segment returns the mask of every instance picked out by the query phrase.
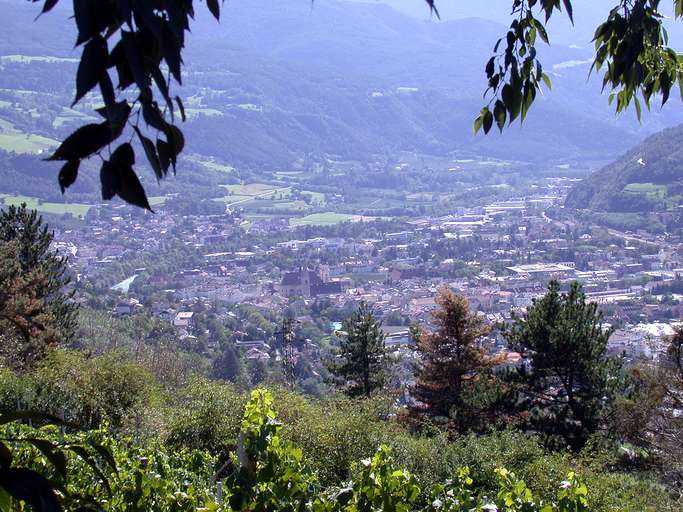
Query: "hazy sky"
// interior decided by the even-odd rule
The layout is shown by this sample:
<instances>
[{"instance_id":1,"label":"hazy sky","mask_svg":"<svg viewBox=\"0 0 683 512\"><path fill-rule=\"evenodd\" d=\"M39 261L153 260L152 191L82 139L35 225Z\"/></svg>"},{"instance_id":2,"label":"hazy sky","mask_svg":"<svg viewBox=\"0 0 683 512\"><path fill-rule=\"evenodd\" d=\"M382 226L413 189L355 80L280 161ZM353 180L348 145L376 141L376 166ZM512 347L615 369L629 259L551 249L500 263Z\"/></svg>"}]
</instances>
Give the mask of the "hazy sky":
<instances>
[{"instance_id":1,"label":"hazy sky","mask_svg":"<svg viewBox=\"0 0 683 512\"><path fill-rule=\"evenodd\" d=\"M590 43L595 29L599 23L606 18L611 8L618 4L618 0L573 0L575 23L573 27L565 15L560 15L553 18L549 24L550 40L560 44L586 45ZM472 17L480 17L509 25L512 0L435 0L443 21ZM351 0L356 1L385 3L407 14L426 19L430 17L429 10L424 0ZM674 43L683 44L683 22L679 22L669 26L670 34ZM672 11L673 2L664 0L662 4L662 12L669 15Z\"/></svg>"}]
</instances>

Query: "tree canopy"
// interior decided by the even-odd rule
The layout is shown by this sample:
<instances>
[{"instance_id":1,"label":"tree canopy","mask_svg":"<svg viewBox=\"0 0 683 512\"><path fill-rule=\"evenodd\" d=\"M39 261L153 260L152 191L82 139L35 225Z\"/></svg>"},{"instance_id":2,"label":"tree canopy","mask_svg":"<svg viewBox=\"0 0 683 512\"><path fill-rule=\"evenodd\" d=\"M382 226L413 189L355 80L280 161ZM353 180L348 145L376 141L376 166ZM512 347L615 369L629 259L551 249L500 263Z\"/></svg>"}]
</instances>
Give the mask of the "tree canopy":
<instances>
[{"instance_id":1,"label":"tree canopy","mask_svg":"<svg viewBox=\"0 0 683 512\"><path fill-rule=\"evenodd\" d=\"M621 359L607 355L607 343L614 329L603 326L602 317L597 308L597 304L588 302L579 283L573 282L568 293L561 293L558 281L550 281L546 295L534 301L523 316L514 318L512 323L505 327L503 334L511 348L519 352L529 359L530 367L523 366L518 369L518 376L523 385L520 401L532 413L530 417L531 427L552 436L560 436L573 447L581 447L589 435L601 428L618 388Z\"/></svg>"},{"instance_id":2,"label":"tree canopy","mask_svg":"<svg viewBox=\"0 0 683 512\"><path fill-rule=\"evenodd\" d=\"M102 157L100 172L102 198L110 201L115 195L134 205L151 210L146 194L134 170L136 151L130 142L136 137L158 181L172 168L175 173L178 157L184 147L184 136L177 124L178 119L186 120L182 99L172 92L173 86L182 84L183 49L195 13L193 0L126 1L104 0L76 0L74 4L74 19L78 34L75 45L83 49L76 75L75 105L91 91L98 90L105 105L96 111L103 121L82 126L66 138L48 160L64 162L57 179L63 192L76 181L81 161L95 155ZM666 103L675 84L683 82L683 58L669 46L659 0L619 0L595 32L595 57L591 71L603 74L603 88L610 91L610 102L615 100L618 113L634 103L639 118L644 104L648 109L655 97ZM553 17L562 12L573 21L572 0L511 0L511 22L508 32L495 43L492 56L485 66L487 86L484 96L487 102L474 122L475 131L489 132L495 123L500 130L517 119L524 120L542 87L552 87L538 57L537 40L550 44L546 23ZM207 0L206 5L217 21L222 7L218 0ZM673 0L675 16L679 20L683 15L683 0ZM44 0L41 15L53 9L59 0ZM438 1L425 0L428 9L438 18ZM111 148L123 135L126 141ZM119 81L115 87L112 75Z\"/></svg>"},{"instance_id":3,"label":"tree canopy","mask_svg":"<svg viewBox=\"0 0 683 512\"><path fill-rule=\"evenodd\" d=\"M50 248L53 236L34 210L28 210L24 204L19 207L11 206L0 213L0 356L6 364L16 368L29 366L42 357L49 348L72 340L76 327L76 306L72 300L72 294L62 291L70 281L67 271L67 261Z\"/></svg>"}]
</instances>

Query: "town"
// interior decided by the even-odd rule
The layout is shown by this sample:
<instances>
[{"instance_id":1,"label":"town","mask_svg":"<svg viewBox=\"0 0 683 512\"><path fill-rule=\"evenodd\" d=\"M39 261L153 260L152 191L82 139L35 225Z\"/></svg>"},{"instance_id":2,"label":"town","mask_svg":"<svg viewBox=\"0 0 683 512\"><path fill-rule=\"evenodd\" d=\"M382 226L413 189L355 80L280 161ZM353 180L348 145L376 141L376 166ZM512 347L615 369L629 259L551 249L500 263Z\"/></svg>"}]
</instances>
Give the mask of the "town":
<instances>
[{"instance_id":1,"label":"town","mask_svg":"<svg viewBox=\"0 0 683 512\"><path fill-rule=\"evenodd\" d=\"M69 257L78 299L85 302L88 296L98 297L98 306L117 318L144 313L172 325L179 339L201 351L217 350L218 341L201 317L209 312L218 322L230 327L230 341L246 360L267 361L281 358L282 318L295 319L295 358L303 351L314 368L331 343L344 318L363 300L383 322L387 345L401 351L410 351L410 326L415 323L428 324L438 288L446 287L468 298L471 308L486 317L487 322L497 326L544 294L549 280L558 280L565 286L579 280L589 301L598 303L605 325L615 327L609 350L632 361L657 358L663 348L663 341L683 314L683 247L680 235L626 232L579 220L562 206L573 179L552 176L540 181L532 194L454 210L451 214L401 219L358 218L341 224L297 226L272 216L246 223L239 208L228 205L224 214L179 216L163 212L147 216L124 206L110 205L94 209L81 224L56 231L56 248ZM494 329L489 339L491 351L505 353L509 363L519 362L519 354L509 353Z\"/></svg>"}]
</instances>

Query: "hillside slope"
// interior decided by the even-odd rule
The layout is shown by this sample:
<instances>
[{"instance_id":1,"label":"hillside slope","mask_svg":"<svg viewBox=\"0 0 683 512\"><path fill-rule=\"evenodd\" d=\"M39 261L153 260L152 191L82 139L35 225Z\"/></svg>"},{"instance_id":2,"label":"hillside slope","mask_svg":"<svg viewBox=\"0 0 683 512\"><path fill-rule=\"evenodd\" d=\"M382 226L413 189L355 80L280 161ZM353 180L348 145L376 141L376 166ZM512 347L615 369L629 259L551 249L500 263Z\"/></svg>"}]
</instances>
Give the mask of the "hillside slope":
<instances>
[{"instance_id":1,"label":"hillside slope","mask_svg":"<svg viewBox=\"0 0 683 512\"><path fill-rule=\"evenodd\" d=\"M649 137L642 143L612 163L603 168L575 186L568 196L566 203L566 207L583 209L588 208L601 211L620 212L647 212L667 210L677 207L683 199L683 124L674 128L667 129Z\"/></svg>"},{"instance_id":2,"label":"hillside slope","mask_svg":"<svg viewBox=\"0 0 683 512\"><path fill-rule=\"evenodd\" d=\"M641 139L644 135L683 121L681 114L673 109L649 115L641 128L630 114L616 120L594 81L586 83L590 50L557 46L543 50L545 65L555 80L553 92L540 97L524 128L512 127L503 136L473 137L472 121L481 106L484 83L483 67L495 41L506 28L491 21L471 19L442 22L419 20L396 12L386 5L342 2L335 0L276 2L264 0L235 0L226 4L220 25L200 8L187 49L187 77L180 93L194 113L185 127L189 150L230 163L238 168L285 168L306 155L361 160L402 151L441 155L485 156L526 161L611 158ZM68 19L70 7L66 2L34 22L37 7L0 0L9 19L7 33L0 36L0 55L29 55L77 58L81 51L73 49L73 26ZM54 132L50 126L55 124L45 106L29 104L23 91L50 92L50 105L67 105L73 96L71 80L55 83L44 78L61 74L68 65L37 63L26 64L7 62L0 85L0 100L36 109L42 120L39 135L51 138L61 137L74 123ZM19 119L9 119L20 131L29 132L38 128Z\"/></svg>"}]
</instances>

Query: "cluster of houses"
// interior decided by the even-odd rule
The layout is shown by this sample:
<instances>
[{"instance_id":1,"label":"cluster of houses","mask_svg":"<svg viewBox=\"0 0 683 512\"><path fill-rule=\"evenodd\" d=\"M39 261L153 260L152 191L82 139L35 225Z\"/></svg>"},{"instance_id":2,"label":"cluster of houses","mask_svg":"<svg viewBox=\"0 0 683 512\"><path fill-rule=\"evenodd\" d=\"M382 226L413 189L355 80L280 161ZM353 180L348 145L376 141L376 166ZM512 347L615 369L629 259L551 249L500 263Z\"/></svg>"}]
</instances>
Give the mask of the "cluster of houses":
<instances>
[{"instance_id":1,"label":"cluster of houses","mask_svg":"<svg viewBox=\"0 0 683 512\"><path fill-rule=\"evenodd\" d=\"M647 327L683 318L683 297L674 296L664 305L655 290L683 279L683 244L678 236L610 230L606 238L572 220L555 220L552 214L561 206L568 184L559 181L523 199L496 202L476 208L459 208L447 216L419 218L403 223L401 229L370 238L314 237L300 240L288 224L262 225L249 233L278 233L272 244L250 244L238 250L224 250L242 227L234 215L186 216L129 214L129 209L112 206L89 218L81 228L58 232L54 248L69 256L69 263L78 280L96 276L140 251L163 254L168 248L181 246L197 255L191 267L162 272L142 268L113 287L121 296L111 312L116 315L132 315L144 309L139 297L127 292L134 279L144 279L145 288L164 292L167 299L154 301L149 311L172 324L181 334L191 336L194 328L192 305L202 301L222 305L249 304L261 309L302 311L318 299L340 308L365 299L393 330L388 333L388 343L406 344L408 322L429 322L437 290L444 285L468 297L472 308L494 322L506 321L514 311L521 311L544 293L549 280L581 281L589 299L601 305L607 322L618 326L613 349L626 351L634 357L652 356L646 345L664 335ZM269 353L263 346L249 346L251 357L260 358Z\"/></svg>"}]
</instances>

